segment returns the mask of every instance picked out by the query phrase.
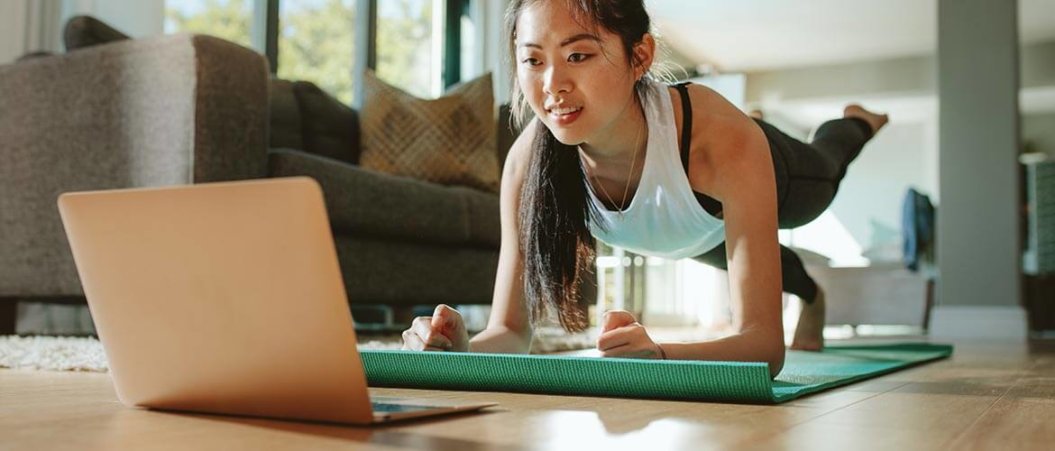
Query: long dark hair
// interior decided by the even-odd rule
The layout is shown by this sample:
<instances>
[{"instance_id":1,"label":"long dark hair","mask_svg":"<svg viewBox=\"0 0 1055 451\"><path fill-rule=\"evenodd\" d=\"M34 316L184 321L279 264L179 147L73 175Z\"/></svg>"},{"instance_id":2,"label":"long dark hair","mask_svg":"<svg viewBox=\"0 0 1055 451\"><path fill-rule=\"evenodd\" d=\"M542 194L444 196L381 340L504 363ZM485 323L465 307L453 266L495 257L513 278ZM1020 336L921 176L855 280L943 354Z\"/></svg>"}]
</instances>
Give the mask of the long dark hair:
<instances>
[{"instance_id":1,"label":"long dark hair","mask_svg":"<svg viewBox=\"0 0 1055 451\"><path fill-rule=\"evenodd\" d=\"M562 144L545 125L539 123L535 128L532 156L520 197L519 214L520 245L524 264L524 294L530 308L532 324L544 318L548 308L556 309L561 326L567 331L583 331L589 324L588 317L579 300L582 270L590 270L596 242L590 232L587 220L600 219L598 208L589 200L576 146ZM517 18L524 8L541 1L565 1L575 20L586 28L602 28L619 36L629 63L634 64L634 48L650 30L651 23L642 0L513 0L506 14L506 26L512 75L512 117L521 130L530 109L516 80L515 38ZM635 85L638 103L645 97L646 85L640 81ZM651 78L647 73L643 80ZM597 223L605 227L603 220Z\"/></svg>"}]
</instances>

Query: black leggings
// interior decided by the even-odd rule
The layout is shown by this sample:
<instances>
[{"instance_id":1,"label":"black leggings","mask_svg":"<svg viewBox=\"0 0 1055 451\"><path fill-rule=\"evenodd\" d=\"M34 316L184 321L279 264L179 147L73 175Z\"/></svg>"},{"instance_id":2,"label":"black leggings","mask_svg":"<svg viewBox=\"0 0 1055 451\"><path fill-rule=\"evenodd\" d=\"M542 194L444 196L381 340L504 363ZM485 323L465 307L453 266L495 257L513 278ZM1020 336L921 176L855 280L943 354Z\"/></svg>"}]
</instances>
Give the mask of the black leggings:
<instances>
[{"instance_id":1,"label":"black leggings","mask_svg":"<svg viewBox=\"0 0 1055 451\"><path fill-rule=\"evenodd\" d=\"M866 121L856 118L844 118L826 122L817 129L813 141L807 144L785 134L770 124L756 119L768 139L773 160L777 187L778 211L778 224L780 228L792 228L804 225L819 216L832 202L848 166L856 157L872 134L871 127ZM809 303L817 297L817 285L806 272L800 258L790 249L781 244L780 253L782 273L783 291L791 293ZM712 250L693 259L712 266L727 270L726 245L722 243Z\"/></svg>"}]
</instances>

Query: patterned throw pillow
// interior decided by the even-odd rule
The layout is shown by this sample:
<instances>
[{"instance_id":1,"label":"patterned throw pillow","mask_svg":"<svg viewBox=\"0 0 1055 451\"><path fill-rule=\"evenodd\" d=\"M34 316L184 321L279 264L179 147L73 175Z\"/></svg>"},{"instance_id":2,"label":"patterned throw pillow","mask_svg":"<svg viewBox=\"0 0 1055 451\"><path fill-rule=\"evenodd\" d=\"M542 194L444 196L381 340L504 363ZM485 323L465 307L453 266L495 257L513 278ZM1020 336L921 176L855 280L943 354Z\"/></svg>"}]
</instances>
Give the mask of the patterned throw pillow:
<instances>
[{"instance_id":1,"label":"patterned throw pillow","mask_svg":"<svg viewBox=\"0 0 1055 451\"><path fill-rule=\"evenodd\" d=\"M415 97L378 79L375 74L368 72L364 79L364 99L361 111L362 151L360 162L361 167L395 175L406 176L446 185L463 185L494 192L499 189L499 171L496 148L496 128L491 76L487 74L458 86L443 97L433 100L426 100Z\"/></svg>"}]
</instances>

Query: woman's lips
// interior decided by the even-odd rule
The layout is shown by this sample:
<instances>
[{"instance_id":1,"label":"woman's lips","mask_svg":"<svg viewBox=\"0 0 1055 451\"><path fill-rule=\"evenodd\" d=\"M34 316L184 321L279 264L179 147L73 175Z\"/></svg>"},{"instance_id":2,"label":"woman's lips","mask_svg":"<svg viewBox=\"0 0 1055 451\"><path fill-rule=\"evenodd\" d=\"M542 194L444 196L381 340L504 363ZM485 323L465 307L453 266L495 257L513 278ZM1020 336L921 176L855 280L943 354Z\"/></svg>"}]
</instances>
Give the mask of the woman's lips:
<instances>
[{"instance_id":1,"label":"woman's lips","mask_svg":"<svg viewBox=\"0 0 1055 451\"><path fill-rule=\"evenodd\" d=\"M565 126L573 123L581 114L584 108L580 107L563 107L559 108L553 108L549 110L549 116L556 125Z\"/></svg>"}]
</instances>

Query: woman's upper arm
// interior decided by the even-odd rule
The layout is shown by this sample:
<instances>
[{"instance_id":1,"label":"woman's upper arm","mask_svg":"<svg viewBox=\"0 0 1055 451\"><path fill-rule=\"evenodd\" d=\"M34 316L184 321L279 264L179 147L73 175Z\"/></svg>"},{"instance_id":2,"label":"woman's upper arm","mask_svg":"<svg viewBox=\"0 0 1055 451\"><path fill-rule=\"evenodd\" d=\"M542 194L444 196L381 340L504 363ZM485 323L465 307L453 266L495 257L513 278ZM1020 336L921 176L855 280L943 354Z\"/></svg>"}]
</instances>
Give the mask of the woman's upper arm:
<instances>
[{"instance_id":1,"label":"woman's upper arm","mask_svg":"<svg viewBox=\"0 0 1055 451\"><path fill-rule=\"evenodd\" d=\"M488 327L504 327L523 335L530 334L530 323L528 310L523 298L522 264L518 222L519 203L521 190L530 161L536 121L532 121L525 128L511 147L504 166L500 191L501 239L500 252L491 311Z\"/></svg>"},{"instance_id":2,"label":"woman's upper arm","mask_svg":"<svg viewBox=\"0 0 1055 451\"><path fill-rule=\"evenodd\" d=\"M740 331L760 335L763 340L773 346L772 352L783 354L783 334L781 316L781 294L782 288L779 244L777 237L777 212L776 185L772 159L766 138L752 121L745 121L727 128L725 137L712 146L712 157L708 159L715 164L713 189L723 204L731 300Z\"/></svg>"}]
</instances>

